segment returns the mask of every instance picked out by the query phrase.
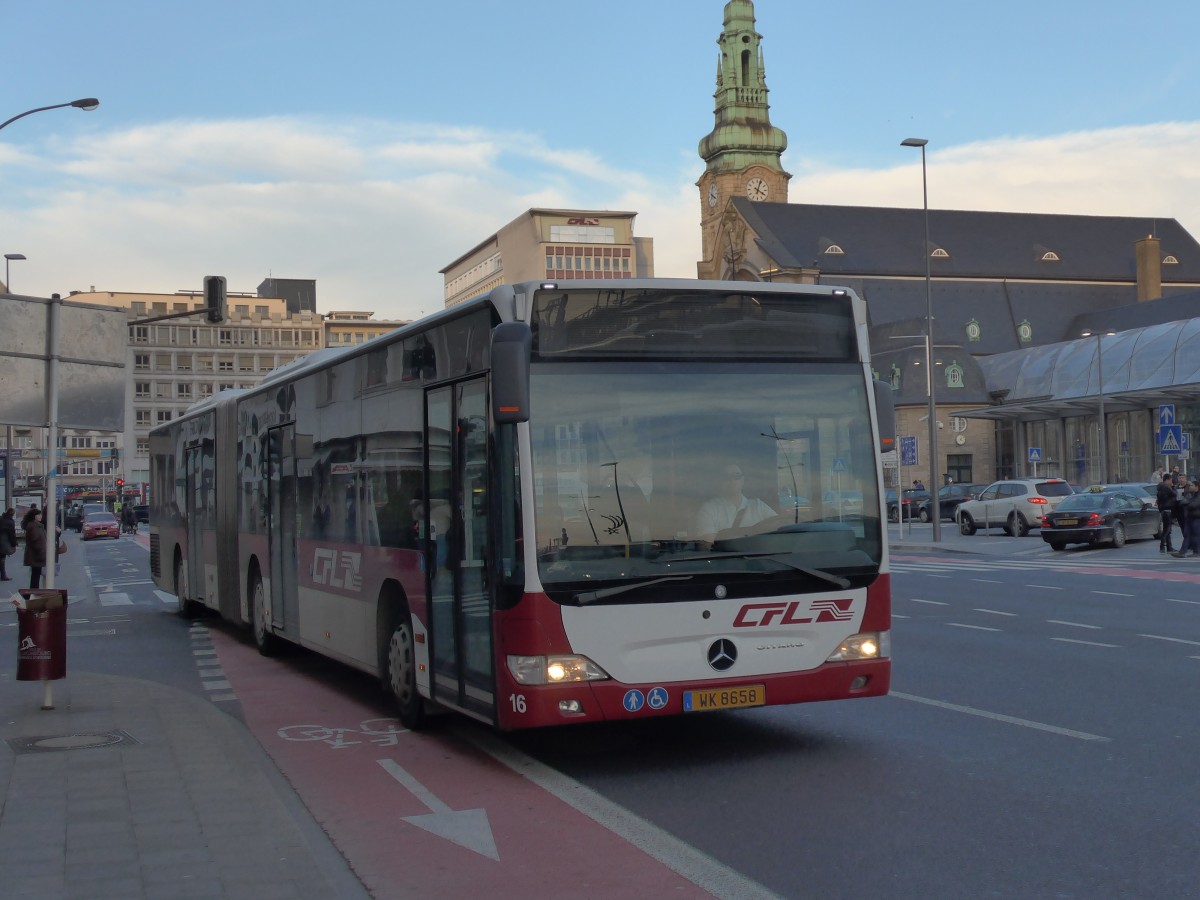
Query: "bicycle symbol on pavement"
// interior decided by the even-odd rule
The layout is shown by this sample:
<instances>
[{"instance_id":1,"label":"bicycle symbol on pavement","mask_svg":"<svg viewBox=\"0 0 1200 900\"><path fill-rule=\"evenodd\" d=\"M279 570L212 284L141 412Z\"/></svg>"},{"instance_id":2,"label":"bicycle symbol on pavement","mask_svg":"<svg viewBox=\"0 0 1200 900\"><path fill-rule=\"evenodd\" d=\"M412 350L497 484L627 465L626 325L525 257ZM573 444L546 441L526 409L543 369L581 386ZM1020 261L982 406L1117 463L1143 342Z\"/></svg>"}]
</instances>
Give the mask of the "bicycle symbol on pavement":
<instances>
[{"instance_id":1,"label":"bicycle symbol on pavement","mask_svg":"<svg viewBox=\"0 0 1200 900\"><path fill-rule=\"evenodd\" d=\"M335 728L319 725L298 725L284 726L278 730L278 736L285 740L297 742L323 742L336 749L368 743L386 746L397 746L399 735L409 732L408 729L402 728L398 720L391 718L377 718L364 721L356 728ZM346 735L360 735L368 740L349 740Z\"/></svg>"}]
</instances>

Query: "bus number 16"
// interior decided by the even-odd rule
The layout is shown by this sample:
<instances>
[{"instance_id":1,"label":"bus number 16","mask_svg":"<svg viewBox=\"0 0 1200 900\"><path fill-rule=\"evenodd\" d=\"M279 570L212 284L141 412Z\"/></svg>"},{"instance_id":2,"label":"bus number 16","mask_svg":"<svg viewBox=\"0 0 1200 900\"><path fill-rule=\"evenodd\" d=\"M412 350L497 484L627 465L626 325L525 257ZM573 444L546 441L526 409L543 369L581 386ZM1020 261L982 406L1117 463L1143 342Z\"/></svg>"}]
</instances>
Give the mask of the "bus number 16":
<instances>
[{"instance_id":1,"label":"bus number 16","mask_svg":"<svg viewBox=\"0 0 1200 900\"><path fill-rule=\"evenodd\" d=\"M513 711L517 713L523 714L527 712L527 707L525 695L521 694L510 694L509 698Z\"/></svg>"}]
</instances>

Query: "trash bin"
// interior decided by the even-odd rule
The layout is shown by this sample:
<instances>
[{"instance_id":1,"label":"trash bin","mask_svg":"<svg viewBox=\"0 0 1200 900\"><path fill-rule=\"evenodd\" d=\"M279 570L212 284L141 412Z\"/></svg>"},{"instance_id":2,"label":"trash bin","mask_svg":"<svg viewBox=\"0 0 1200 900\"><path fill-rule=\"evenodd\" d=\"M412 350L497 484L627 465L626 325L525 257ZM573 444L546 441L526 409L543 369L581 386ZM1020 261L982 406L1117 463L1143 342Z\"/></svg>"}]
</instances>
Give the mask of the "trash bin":
<instances>
[{"instance_id":1,"label":"trash bin","mask_svg":"<svg viewBox=\"0 0 1200 900\"><path fill-rule=\"evenodd\" d=\"M66 674L67 591L56 589L20 589L19 593L23 600L23 606L18 606L18 663L17 680L27 681L64 679Z\"/></svg>"}]
</instances>

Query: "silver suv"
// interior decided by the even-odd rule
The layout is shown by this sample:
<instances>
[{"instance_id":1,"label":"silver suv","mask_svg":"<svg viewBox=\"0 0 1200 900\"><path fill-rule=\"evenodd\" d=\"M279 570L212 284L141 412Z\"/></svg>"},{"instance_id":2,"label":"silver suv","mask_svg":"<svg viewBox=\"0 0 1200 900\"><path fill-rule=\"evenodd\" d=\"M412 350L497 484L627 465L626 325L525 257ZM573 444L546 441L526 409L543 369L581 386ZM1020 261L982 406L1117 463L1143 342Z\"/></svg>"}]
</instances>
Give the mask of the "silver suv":
<instances>
[{"instance_id":1,"label":"silver suv","mask_svg":"<svg viewBox=\"0 0 1200 900\"><path fill-rule=\"evenodd\" d=\"M1012 537L1026 536L1031 528L1040 528L1043 516L1054 509L1063 498L1073 493L1071 486L1061 478L1024 478L994 482L979 494L977 498L963 503L955 510L955 520L962 535L974 535L978 529L1001 527Z\"/></svg>"}]
</instances>

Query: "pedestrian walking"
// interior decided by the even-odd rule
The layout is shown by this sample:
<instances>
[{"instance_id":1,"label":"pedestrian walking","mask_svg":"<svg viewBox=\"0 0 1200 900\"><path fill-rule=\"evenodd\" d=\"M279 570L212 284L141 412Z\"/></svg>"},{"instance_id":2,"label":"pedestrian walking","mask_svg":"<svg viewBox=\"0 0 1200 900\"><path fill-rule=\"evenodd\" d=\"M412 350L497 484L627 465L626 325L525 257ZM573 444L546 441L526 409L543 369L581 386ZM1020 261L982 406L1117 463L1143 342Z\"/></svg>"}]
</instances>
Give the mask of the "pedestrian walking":
<instances>
[{"instance_id":1,"label":"pedestrian walking","mask_svg":"<svg viewBox=\"0 0 1200 900\"><path fill-rule=\"evenodd\" d=\"M40 588L43 571L46 564L47 549L45 528L42 523L42 513L40 509L31 510L32 517L25 526L25 551L23 560L25 565L30 567L30 590L36 590Z\"/></svg>"},{"instance_id":2,"label":"pedestrian walking","mask_svg":"<svg viewBox=\"0 0 1200 900\"><path fill-rule=\"evenodd\" d=\"M15 514L15 509L10 507L0 517L0 581L12 580L7 573L7 561L8 557L15 554L18 544L16 535Z\"/></svg>"},{"instance_id":3,"label":"pedestrian walking","mask_svg":"<svg viewBox=\"0 0 1200 900\"><path fill-rule=\"evenodd\" d=\"M1161 515L1160 552L1174 552L1172 537L1172 532L1174 521L1174 513L1177 501L1176 493L1171 483L1171 477L1163 471L1161 466L1158 470L1160 474L1156 490L1156 505Z\"/></svg>"},{"instance_id":4,"label":"pedestrian walking","mask_svg":"<svg viewBox=\"0 0 1200 900\"><path fill-rule=\"evenodd\" d=\"M1178 558L1195 557L1200 551L1200 483L1194 480L1186 484L1183 498L1179 501L1183 514L1183 538L1180 549L1171 554Z\"/></svg>"}]
</instances>

